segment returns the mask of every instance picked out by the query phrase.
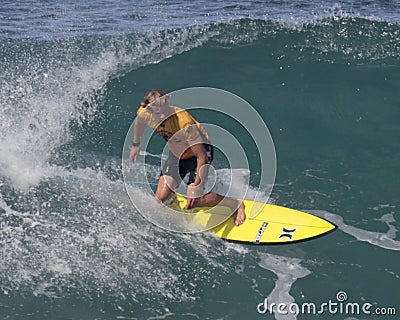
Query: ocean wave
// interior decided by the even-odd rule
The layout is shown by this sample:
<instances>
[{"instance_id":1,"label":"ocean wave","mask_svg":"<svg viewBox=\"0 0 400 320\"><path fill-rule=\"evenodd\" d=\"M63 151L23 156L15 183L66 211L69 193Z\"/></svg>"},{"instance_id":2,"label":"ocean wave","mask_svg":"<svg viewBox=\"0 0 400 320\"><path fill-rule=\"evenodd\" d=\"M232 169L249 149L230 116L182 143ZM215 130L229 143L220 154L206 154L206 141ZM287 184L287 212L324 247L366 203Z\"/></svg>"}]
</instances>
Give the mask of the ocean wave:
<instances>
[{"instance_id":1,"label":"ocean wave","mask_svg":"<svg viewBox=\"0 0 400 320\"><path fill-rule=\"evenodd\" d=\"M400 38L400 24L362 18L355 18L347 16L333 16L323 18L319 17L312 21L284 20L275 22L260 20L243 19L230 22L217 24L210 29L218 32L218 36L214 36L211 40L217 43L231 47L249 44L259 41L279 41L282 45L282 50L300 56L304 56L304 52L308 52L322 60L335 59L337 54L355 61L360 60L375 60L399 56L400 52L399 42ZM272 51L276 48L272 47Z\"/></svg>"},{"instance_id":2,"label":"ocean wave","mask_svg":"<svg viewBox=\"0 0 400 320\"><path fill-rule=\"evenodd\" d=\"M336 11L307 19L233 19L184 27L109 35L91 35L67 37L50 40L18 39L0 40L0 58L3 63L0 72L0 135L0 244L2 248L2 263L0 267L0 294L11 301L15 295L17 303L39 297L42 304L72 297L115 309L126 308L125 316L136 316L135 308L148 316L156 314L170 301L179 302L197 301L203 282L215 286L242 258L227 245L204 235L175 235L156 229L139 215L131 205L122 184L119 167L123 141L135 112L135 107L146 91L156 85L171 91L186 86L205 85L226 88L247 96L271 123L272 132L279 142L280 174L296 177L303 167L316 169L321 162L327 169L323 177L339 183L316 184L314 179L311 186L300 179L291 185L287 195L278 187L276 192L294 207L299 205L295 194L311 200L306 208L337 206L342 210L347 205L336 199L348 199L355 206L364 199L356 192L375 179L386 188L378 197L395 198L396 183L390 180L398 166L396 162L398 151L396 141L387 137L398 137L397 78L400 36L400 28L397 22L354 16ZM386 216L389 228L388 233L366 232L343 225L342 231L351 231L356 238L392 250L398 250L390 217ZM347 170L340 178L334 166L341 166ZM377 173L358 180L360 176L375 169ZM148 204L158 214L157 202ZM340 225L341 217L328 215ZM351 188L347 187L347 179L352 179ZM354 214L353 219L362 219L361 215ZM376 167L365 165L372 160ZM76 175L79 179L64 179Z\"/></svg>"},{"instance_id":3,"label":"ocean wave","mask_svg":"<svg viewBox=\"0 0 400 320\"><path fill-rule=\"evenodd\" d=\"M178 60L177 68L199 65L205 70L210 67L207 63L214 61L219 63L221 68L228 68L224 63L227 48L231 57L235 57L234 61L238 70L244 70L253 78L250 71L256 68L252 61L242 56L241 48L245 47L256 57L273 62L281 60L289 67L296 62L362 63L372 64L380 60L392 59L394 64L400 53L400 26L395 23L334 15L305 22L272 21L248 19L242 19L219 23L114 36L90 36L44 41L14 39L0 42L2 60L5 61L0 77L2 85L0 90L2 123L0 149L4 156L0 161L0 174L10 179L19 187L26 188L39 182L41 174L40 168L45 167L57 148L78 140L88 139L92 143L106 144L105 138L109 136L99 128L110 118L117 122L128 114L126 108L119 108L120 101L129 98L133 101L139 101L144 90L140 88L151 82L151 74L158 71L147 69L149 65L159 65L162 60ZM171 79L169 87L174 90L182 85L173 86L175 79ZM123 95L113 93L125 90ZM203 76L194 72L193 77ZM117 83L126 81L122 86Z\"/></svg>"},{"instance_id":4,"label":"ocean wave","mask_svg":"<svg viewBox=\"0 0 400 320\"><path fill-rule=\"evenodd\" d=\"M28 193L22 193L1 184L0 207L1 220L0 241L2 248L2 263L0 267L0 293L6 297L10 295L30 296L54 299L66 299L77 295L86 301L102 299L114 306L118 304L127 306L127 312L137 312L138 308L143 309L157 305L162 306L165 301L188 302L195 301L200 293L198 287L205 281L213 281L214 272L225 273L242 252L236 252L234 247L216 240L213 236L205 234L189 235L166 232L148 223L133 207L120 180L111 181L103 173L88 169L68 171L56 167L46 179ZM154 198L149 196L147 206L159 214L160 206ZM202 271L192 275L194 269Z\"/></svg>"},{"instance_id":5,"label":"ocean wave","mask_svg":"<svg viewBox=\"0 0 400 320\"><path fill-rule=\"evenodd\" d=\"M26 189L40 181L41 168L46 167L55 149L68 143L72 140L71 128L88 126L102 115L103 98L108 81L122 73L149 64L153 64L174 55L202 44L204 40L203 32L193 31L190 28L182 31L150 32L143 35L134 35L127 37L88 37L49 41L11 40L1 42L1 59L5 61L0 76L2 85L0 90L1 104L1 133L0 150L4 156L0 160L0 174L9 179L18 187ZM21 172L32 173L21 176Z\"/></svg>"},{"instance_id":6,"label":"ocean wave","mask_svg":"<svg viewBox=\"0 0 400 320\"><path fill-rule=\"evenodd\" d=\"M121 95L113 96L113 92L126 90L131 96L132 101L139 101L144 90L139 88L151 80L152 69L142 69L168 59L178 59L178 67L201 64L204 58L224 64L227 48L230 57L234 57L238 70L251 70L255 68L252 62L241 56L241 48L245 47L256 57L264 56L265 61L284 61L289 66L297 61L340 63L373 63L377 61L398 58L400 51L400 28L398 24L344 16L330 16L306 22L275 22L262 20L242 19L205 25L116 36L89 36L47 41L25 40L0 41L1 57L5 62L0 76L2 85L0 90L2 123L0 149L5 156L0 160L0 173L12 180L20 187L25 188L40 181L40 168L45 167L58 147L77 140L76 136L89 139L92 143L107 143L100 140L109 135L98 130L110 116L116 121L126 115L111 98L121 101ZM129 79L128 91L117 84ZM201 56L197 57L198 48L202 48ZM26 172L22 179L19 171ZM206 70L209 66L205 64L201 69ZM168 85L173 89L181 86Z\"/></svg>"}]
</instances>

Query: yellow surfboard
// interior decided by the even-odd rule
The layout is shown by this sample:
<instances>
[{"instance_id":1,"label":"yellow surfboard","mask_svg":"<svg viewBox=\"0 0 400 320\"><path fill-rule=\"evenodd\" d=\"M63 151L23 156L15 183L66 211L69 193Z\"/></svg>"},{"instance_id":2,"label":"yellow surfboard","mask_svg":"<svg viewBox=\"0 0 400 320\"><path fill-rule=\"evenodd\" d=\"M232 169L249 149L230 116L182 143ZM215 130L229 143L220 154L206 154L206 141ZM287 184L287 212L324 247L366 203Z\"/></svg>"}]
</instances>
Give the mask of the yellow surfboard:
<instances>
[{"instance_id":1,"label":"yellow surfboard","mask_svg":"<svg viewBox=\"0 0 400 320\"><path fill-rule=\"evenodd\" d=\"M245 242L256 244L275 244L292 243L312 239L325 234L331 231L335 230L336 226L330 222L326 220L308 213L284 207L247 200L244 200L246 219L244 223L239 226L235 226L231 211L228 207L219 206L195 208L190 210L186 210L186 199L184 196L177 194L175 202L170 205L171 209L193 214L193 221L199 224L206 229L209 229L216 234L220 238L232 241Z\"/></svg>"}]
</instances>

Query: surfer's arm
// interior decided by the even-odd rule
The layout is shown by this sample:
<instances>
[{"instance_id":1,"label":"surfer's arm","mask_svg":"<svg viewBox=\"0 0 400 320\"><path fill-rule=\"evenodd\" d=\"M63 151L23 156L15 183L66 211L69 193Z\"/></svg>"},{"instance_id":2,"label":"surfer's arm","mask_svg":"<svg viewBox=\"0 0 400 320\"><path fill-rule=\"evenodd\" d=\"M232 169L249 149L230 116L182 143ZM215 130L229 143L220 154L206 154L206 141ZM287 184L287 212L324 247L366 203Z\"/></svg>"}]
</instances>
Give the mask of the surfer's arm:
<instances>
[{"instance_id":1,"label":"surfer's arm","mask_svg":"<svg viewBox=\"0 0 400 320\"><path fill-rule=\"evenodd\" d=\"M144 131L145 127L146 124L138 117L137 116L134 122L134 132L133 136L132 147L130 151L130 160L134 162L136 161L138 156L140 152L140 138L142 135Z\"/></svg>"},{"instance_id":2,"label":"surfer's arm","mask_svg":"<svg viewBox=\"0 0 400 320\"><path fill-rule=\"evenodd\" d=\"M138 117L137 116L134 122L134 127L133 144L135 144L140 143L140 138L142 135L144 131L146 124Z\"/></svg>"},{"instance_id":3,"label":"surfer's arm","mask_svg":"<svg viewBox=\"0 0 400 320\"><path fill-rule=\"evenodd\" d=\"M206 176L209 172L205 171L206 167L202 168L207 162L207 156L206 151L203 145L204 144L196 144L190 147L193 153L197 159L197 164L196 173L197 171L196 177L194 183L193 181L194 186L198 186L199 185L203 182L205 181Z\"/></svg>"},{"instance_id":4,"label":"surfer's arm","mask_svg":"<svg viewBox=\"0 0 400 320\"><path fill-rule=\"evenodd\" d=\"M207 156L206 151L203 144L196 144L191 146L191 150L197 159L197 164L195 181L188 186L187 193L187 208L189 209L195 206L197 198L201 196L204 188L204 184L208 173L208 169L207 166L203 166L207 163Z\"/></svg>"}]
</instances>

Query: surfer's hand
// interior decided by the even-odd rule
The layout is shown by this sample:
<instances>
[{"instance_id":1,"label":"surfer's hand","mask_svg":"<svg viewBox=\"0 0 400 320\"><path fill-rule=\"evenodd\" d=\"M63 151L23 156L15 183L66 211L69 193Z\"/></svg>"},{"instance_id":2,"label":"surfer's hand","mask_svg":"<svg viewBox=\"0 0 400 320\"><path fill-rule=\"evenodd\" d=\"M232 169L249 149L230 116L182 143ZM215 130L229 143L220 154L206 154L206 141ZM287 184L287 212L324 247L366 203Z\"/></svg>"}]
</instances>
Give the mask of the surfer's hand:
<instances>
[{"instance_id":1,"label":"surfer's hand","mask_svg":"<svg viewBox=\"0 0 400 320\"><path fill-rule=\"evenodd\" d=\"M198 198L202 195L202 187L201 185L197 185L197 186L193 183L191 184L189 184L187 188L187 201L186 208L189 209L196 207L197 202Z\"/></svg>"},{"instance_id":2,"label":"surfer's hand","mask_svg":"<svg viewBox=\"0 0 400 320\"><path fill-rule=\"evenodd\" d=\"M187 197L187 202L186 209L191 209L195 207L196 206L197 198L191 198Z\"/></svg>"},{"instance_id":3,"label":"surfer's hand","mask_svg":"<svg viewBox=\"0 0 400 320\"><path fill-rule=\"evenodd\" d=\"M140 150L139 146L132 146L131 150L130 151L130 156L129 156L131 161L134 162L136 161L140 152Z\"/></svg>"}]
</instances>

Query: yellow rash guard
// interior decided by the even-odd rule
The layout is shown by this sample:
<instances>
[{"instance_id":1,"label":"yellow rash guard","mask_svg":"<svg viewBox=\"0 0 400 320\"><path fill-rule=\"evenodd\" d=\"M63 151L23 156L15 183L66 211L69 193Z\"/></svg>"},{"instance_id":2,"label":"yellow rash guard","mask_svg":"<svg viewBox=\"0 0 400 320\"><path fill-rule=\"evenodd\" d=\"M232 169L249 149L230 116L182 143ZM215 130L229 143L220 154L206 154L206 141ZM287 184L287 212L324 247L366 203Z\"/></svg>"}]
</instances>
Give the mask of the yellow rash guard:
<instances>
[{"instance_id":1,"label":"yellow rash guard","mask_svg":"<svg viewBox=\"0 0 400 320\"><path fill-rule=\"evenodd\" d=\"M172 110L171 114L164 120L161 123L154 118L152 113L145 107L139 107L137 114L140 120L145 123L165 139L171 152L178 158L183 159L194 157L194 155L190 148L191 145L199 143L204 143L209 144L210 142L208 135L202 125L185 110L174 106L169 106Z\"/></svg>"}]
</instances>

